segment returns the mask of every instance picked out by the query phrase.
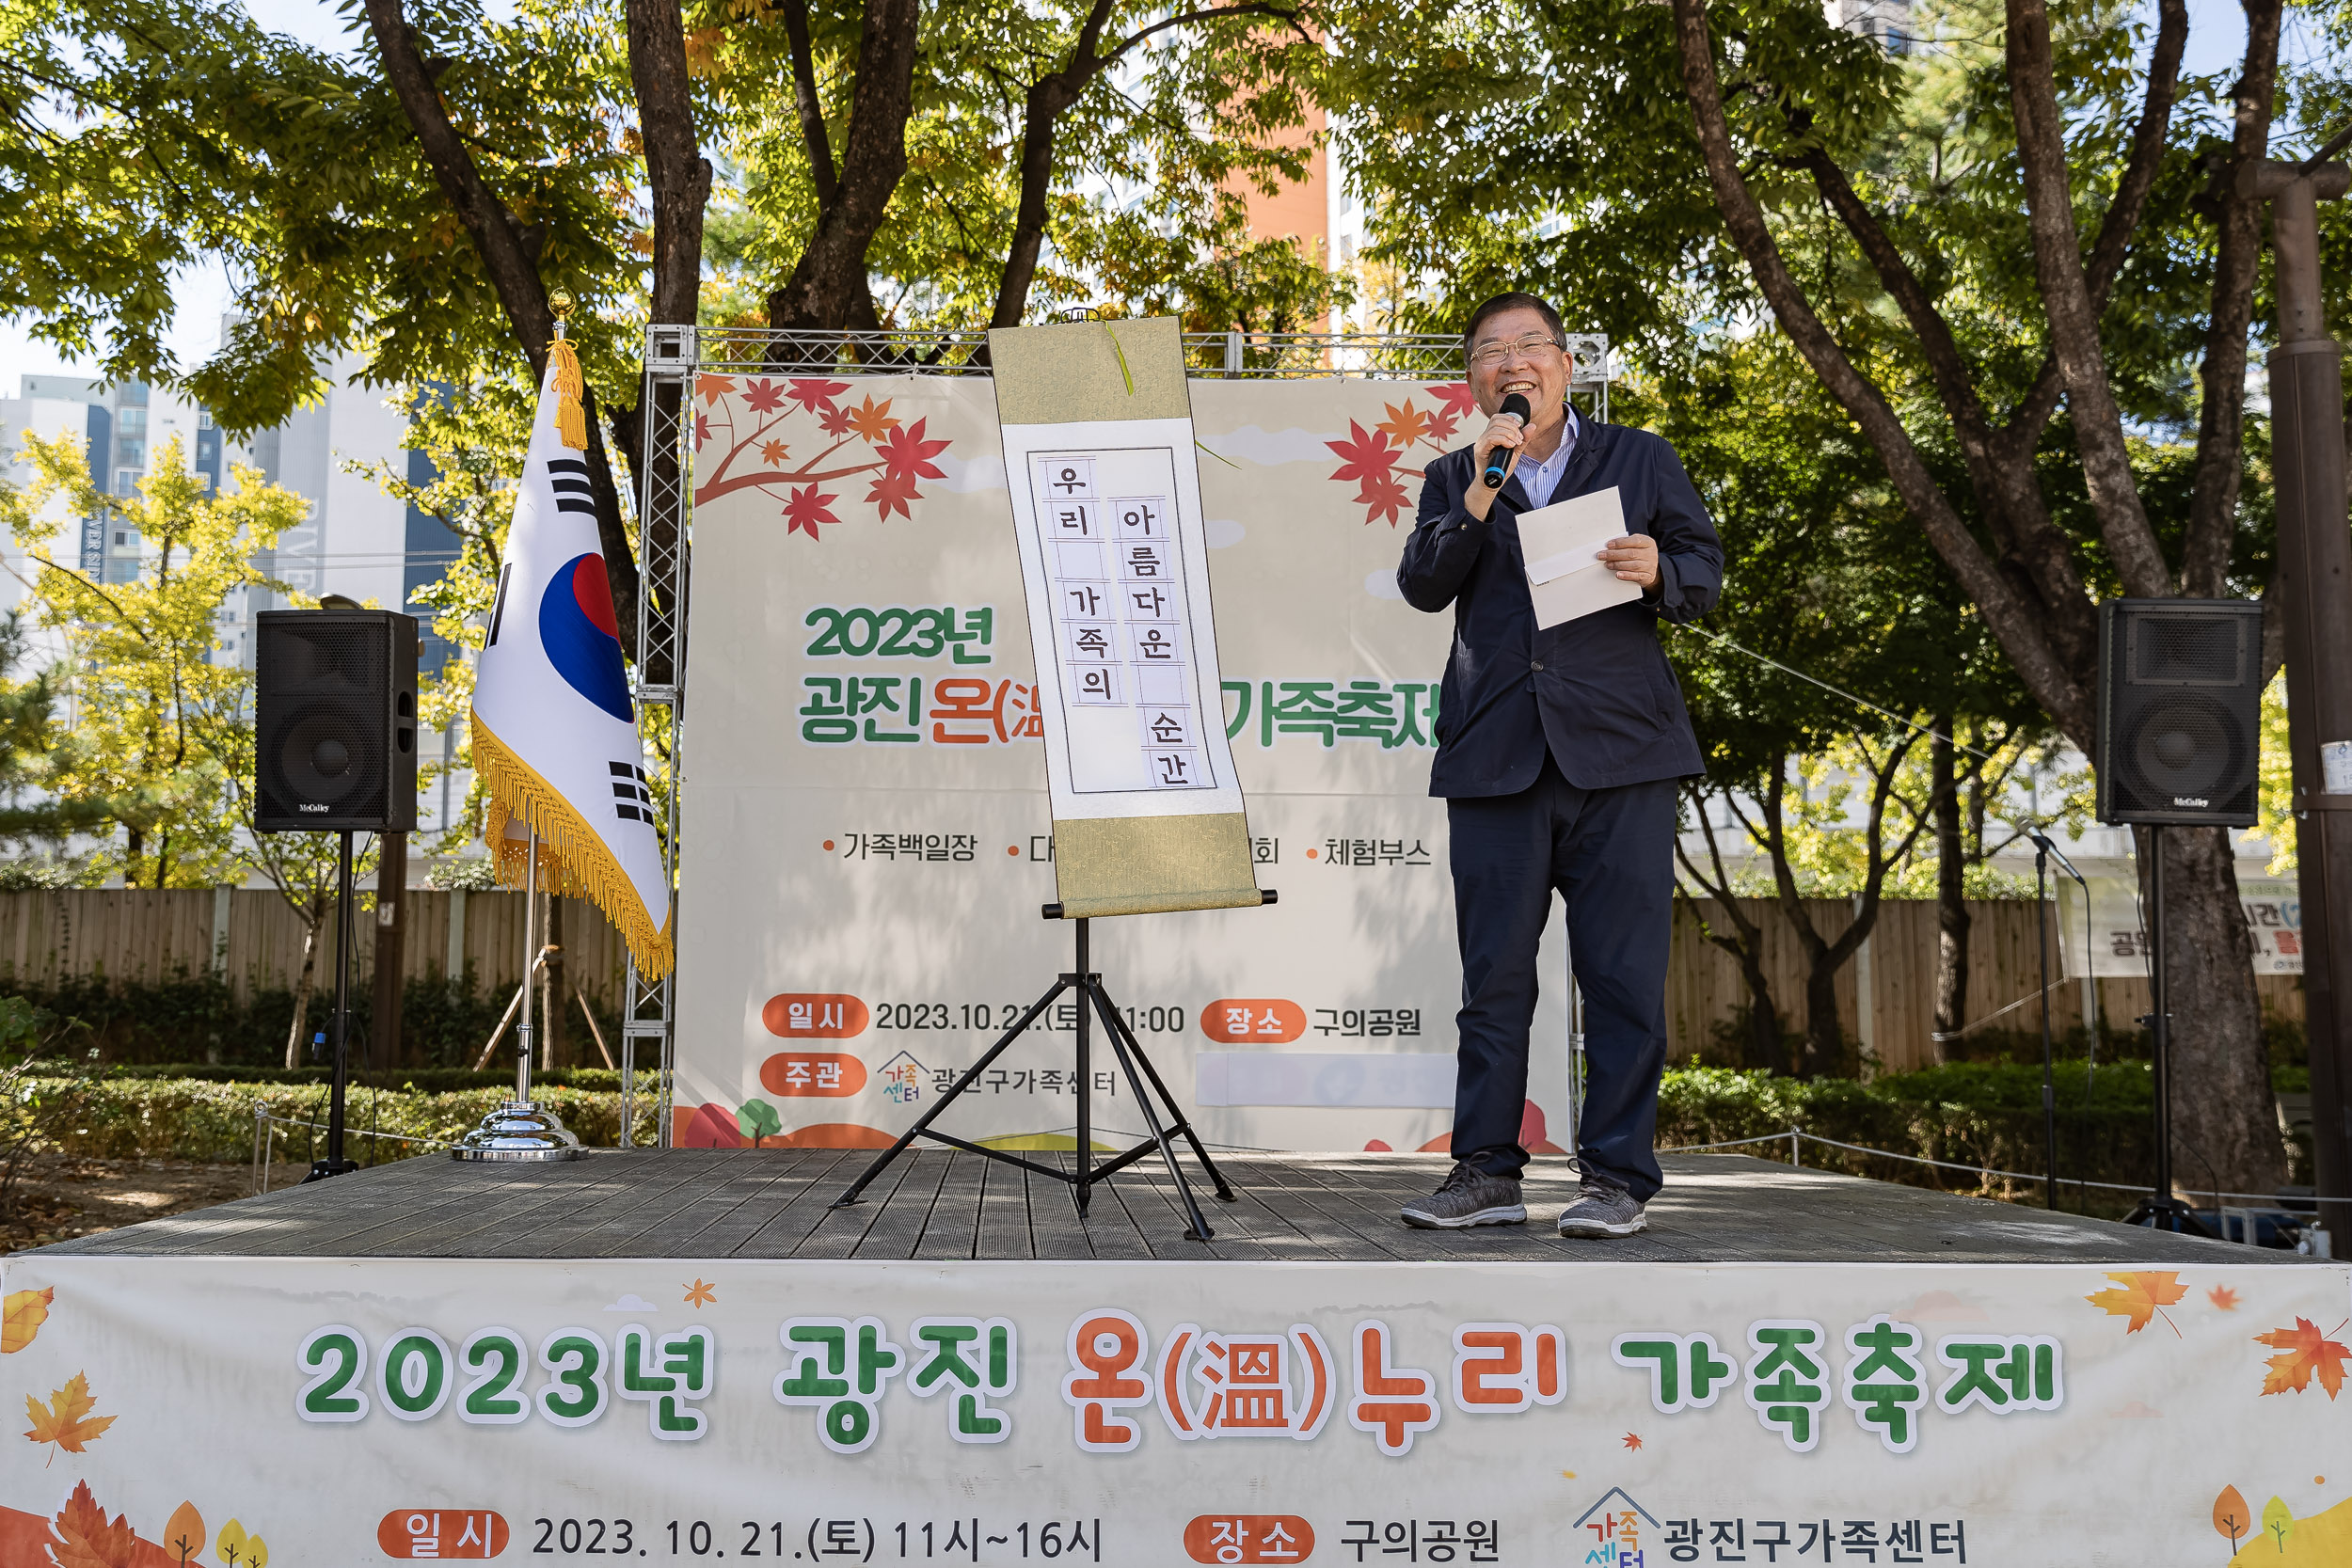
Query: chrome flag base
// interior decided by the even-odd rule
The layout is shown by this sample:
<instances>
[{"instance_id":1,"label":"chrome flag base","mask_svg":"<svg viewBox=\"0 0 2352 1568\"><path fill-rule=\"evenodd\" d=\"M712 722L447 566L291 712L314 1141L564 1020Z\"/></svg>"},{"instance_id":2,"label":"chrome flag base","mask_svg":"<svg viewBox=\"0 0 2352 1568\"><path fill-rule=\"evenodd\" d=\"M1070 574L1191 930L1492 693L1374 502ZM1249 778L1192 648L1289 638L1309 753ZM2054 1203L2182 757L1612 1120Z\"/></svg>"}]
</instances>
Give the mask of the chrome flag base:
<instances>
[{"instance_id":1,"label":"chrome flag base","mask_svg":"<svg viewBox=\"0 0 2352 1568\"><path fill-rule=\"evenodd\" d=\"M549 1162L578 1159L585 1152L579 1141L551 1109L529 1101L507 1101L489 1113L480 1125L451 1148L453 1158L463 1161L488 1162Z\"/></svg>"}]
</instances>

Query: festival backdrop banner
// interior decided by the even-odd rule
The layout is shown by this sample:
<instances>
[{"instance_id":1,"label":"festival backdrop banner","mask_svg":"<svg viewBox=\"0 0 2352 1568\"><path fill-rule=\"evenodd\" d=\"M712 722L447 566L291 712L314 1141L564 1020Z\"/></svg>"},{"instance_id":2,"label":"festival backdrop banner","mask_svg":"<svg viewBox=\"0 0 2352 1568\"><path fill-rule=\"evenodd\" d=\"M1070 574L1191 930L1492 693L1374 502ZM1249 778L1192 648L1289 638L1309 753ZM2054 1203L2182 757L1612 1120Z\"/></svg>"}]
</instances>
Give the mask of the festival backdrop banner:
<instances>
[{"instance_id":1,"label":"festival backdrop banner","mask_svg":"<svg viewBox=\"0 0 2352 1568\"><path fill-rule=\"evenodd\" d=\"M696 383L690 737L683 790L676 1138L696 1145L875 1146L895 1137L1067 966L1068 932L1038 918L1057 892L1057 843L1040 695L995 390L980 377L838 377L704 373ZM1462 440L1473 406L1460 383L1193 379L1190 435L1160 437L1179 506L1197 467L1203 574L1214 571L1216 686L1193 688L1201 756L1248 800L1248 842L1257 886L1279 890L1278 906L1104 920L1094 927L1096 964L1205 1138L1235 1145L1323 1149L1440 1148L1450 1125L1458 983L1443 806L1426 796L1451 619L1406 607L1393 580L1424 463ZM1050 1015L960 1102L946 1130L977 1139L1066 1141L1074 1122L1066 1008ZM1538 1150L1566 1144L1565 952L1556 921L1540 959L1546 984L1522 1140ZM1142 1130L1105 1071L1094 1085L1104 1136ZM1206 648L1206 595L1195 596L1186 626ZM1111 500L1163 492L1117 479Z\"/></svg>"},{"instance_id":2,"label":"festival backdrop banner","mask_svg":"<svg viewBox=\"0 0 2352 1568\"><path fill-rule=\"evenodd\" d=\"M1226 729L1180 325L1171 317L1115 324L1089 322L991 331L990 349L1011 513L1024 581L1051 807L1058 902L1068 919L1260 906L1247 820Z\"/></svg>"},{"instance_id":3,"label":"festival backdrop banner","mask_svg":"<svg viewBox=\"0 0 2352 1568\"><path fill-rule=\"evenodd\" d=\"M2194 1564L2336 1568L2352 1559L2352 1439L2343 1390L2352 1269L2287 1262L2110 1272L2112 1265L1293 1264L44 1257L6 1259L5 1394L29 1412L0 1478L0 1567L353 1564L400 1560L1104 1563L1660 1565L1672 1563Z\"/></svg>"}]
</instances>

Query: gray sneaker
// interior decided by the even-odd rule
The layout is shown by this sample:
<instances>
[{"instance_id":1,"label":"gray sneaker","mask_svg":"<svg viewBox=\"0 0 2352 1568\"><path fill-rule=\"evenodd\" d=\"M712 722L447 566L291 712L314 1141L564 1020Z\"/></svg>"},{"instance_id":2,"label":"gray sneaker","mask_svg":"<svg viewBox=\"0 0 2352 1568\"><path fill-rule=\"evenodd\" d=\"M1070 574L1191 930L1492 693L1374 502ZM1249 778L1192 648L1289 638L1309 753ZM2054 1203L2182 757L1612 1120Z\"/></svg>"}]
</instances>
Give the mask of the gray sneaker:
<instances>
[{"instance_id":1,"label":"gray sneaker","mask_svg":"<svg viewBox=\"0 0 2352 1568\"><path fill-rule=\"evenodd\" d=\"M1479 1226L1524 1223L1527 1218L1518 1180L1488 1176L1458 1162L1435 1194L1407 1202L1399 1212L1406 1225L1421 1228L1462 1228Z\"/></svg>"},{"instance_id":2,"label":"gray sneaker","mask_svg":"<svg viewBox=\"0 0 2352 1568\"><path fill-rule=\"evenodd\" d=\"M1632 1196L1629 1192L1588 1174L1581 1179L1580 1199L1563 1211L1558 1222L1558 1233L1564 1237L1604 1239L1629 1236L1645 1230L1647 1225L1644 1203Z\"/></svg>"}]
</instances>

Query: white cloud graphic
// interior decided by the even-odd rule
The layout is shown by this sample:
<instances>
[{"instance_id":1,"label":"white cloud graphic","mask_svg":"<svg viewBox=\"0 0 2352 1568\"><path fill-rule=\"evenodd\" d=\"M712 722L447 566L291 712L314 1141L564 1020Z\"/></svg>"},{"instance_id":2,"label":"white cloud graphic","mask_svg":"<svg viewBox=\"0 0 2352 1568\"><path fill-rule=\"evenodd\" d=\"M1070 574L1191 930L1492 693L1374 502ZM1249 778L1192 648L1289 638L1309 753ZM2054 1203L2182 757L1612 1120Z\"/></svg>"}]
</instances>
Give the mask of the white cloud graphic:
<instances>
[{"instance_id":1,"label":"white cloud graphic","mask_svg":"<svg viewBox=\"0 0 2352 1568\"><path fill-rule=\"evenodd\" d=\"M654 1304L646 1301L633 1293L625 1293L619 1299L603 1309L608 1312L640 1312L660 1310Z\"/></svg>"},{"instance_id":2,"label":"white cloud graphic","mask_svg":"<svg viewBox=\"0 0 2352 1568\"><path fill-rule=\"evenodd\" d=\"M937 454L931 460L946 476L945 483L935 487L950 493L969 493L987 490L1007 490L1009 485L1001 452L984 454L966 461L948 451Z\"/></svg>"},{"instance_id":3,"label":"white cloud graphic","mask_svg":"<svg viewBox=\"0 0 2352 1568\"><path fill-rule=\"evenodd\" d=\"M1198 435L1200 445L1219 456L1267 466L1294 463L1333 461L1333 456L1326 443L1340 438L1339 433L1316 433L1294 427L1278 432L1268 432L1252 423L1226 433Z\"/></svg>"}]
</instances>

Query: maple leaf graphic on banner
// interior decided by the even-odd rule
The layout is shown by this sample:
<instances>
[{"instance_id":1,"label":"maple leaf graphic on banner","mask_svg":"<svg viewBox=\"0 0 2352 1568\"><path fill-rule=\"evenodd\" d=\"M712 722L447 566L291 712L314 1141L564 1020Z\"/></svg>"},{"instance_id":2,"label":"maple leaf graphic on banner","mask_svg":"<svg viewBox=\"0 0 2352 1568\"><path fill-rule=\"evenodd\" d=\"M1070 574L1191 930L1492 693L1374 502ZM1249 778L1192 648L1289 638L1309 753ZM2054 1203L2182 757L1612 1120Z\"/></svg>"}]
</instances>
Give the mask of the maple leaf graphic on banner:
<instances>
[{"instance_id":1,"label":"maple leaf graphic on banner","mask_svg":"<svg viewBox=\"0 0 2352 1568\"><path fill-rule=\"evenodd\" d=\"M945 479L945 472L929 460L949 447L947 439L929 440L924 437L927 419L918 419L911 427L899 428L895 423L874 446L883 459L885 473L874 481L866 499L878 506L878 516L885 520L894 510L903 516L911 516L907 502L919 498L918 482L922 478Z\"/></svg>"},{"instance_id":2,"label":"maple leaf graphic on banner","mask_svg":"<svg viewBox=\"0 0 2352 1568\"><path fill-rule=\"evenodd\" d=\"M825 434L845 438L851 434L854 416L851 412L829 404L818 411L818 424Z\"/></svg>"},{"instance_id":3,"label":"maple leaf graphic on banner","mask_svg":"<svg viewBox=\"0 0 2352 1568\"><path fill-rule=\"evenodd\" d=\"M915 480L889 471L872 480L866 499L876 506L879 518L885 521L894 511L903 516L911 517L908 501L918 497Z\"/></svg>"},{"instance_id":4,"label":"maple leaf graphic on banner","mask_svg":"<svg viewBox=\"0 0 2352 1568\"><path fill-rule=\"evenodd\" d=\"M753 413L768 413L782 407L786 400L786 393L767 378L757 378L747 382L744 388L746 405Z\"/></svg>"},{"instance_id":5,"label":"maple leaf graphic on banner","mask_svg":"<svg viewBox=\"0 0 2352 1568\"><path fill-rule=\"evenodd\" d=\"M2257 1342L2280 1353L2268 1358L2262 1394L2265 1396L2291 1391L2305 1392L2315 1375L2331 1402L2339 1395L2344 1382L2346 1358L2352 1355L2352 1348L2324 1336L2312 1322L2297 1315L2293 1328L2280 1328L2253 1338Z\"/></svg>"},{"instance_id":6,"label":"maple leaf graphic on banner","mask_svg":"<svg viewBox=\"0 0 2352 1568\"><path fill-rule=\"evenodd\" d=\"M1453 437L1460 421L1475 411L1475 399L1467 382L1428 386L1424 390L1439 404L1439 409L1434 417L1429 434L1435 443Z\"/></svg>"},{"instance_id":7,"label":"maple leaf graphic on banner","mask_svg":"<svg viewBox=\"0 0 2352 1568\"><path fill-rule=\"evenodd\" d=\"M1401 450L1409 448L1428 435L1434 424L1432 416L1417 408L1408 398L1403 405L1383 404L1389 418L1375 427Z\"/></svg>"},{"instance_id":8,"label":"maple leaf graphic on banner","mask_svg":"<svg viewBox=\"0 0 2352 1568\"><path fill-rule=\"evenodd\" d=\"M1384 516L1393 528L1400 514L1409 503L1409 499L1401 482L1391 473L1368 478L1359 488L1358 499L1368 507L1367 524L1376 515Z\"/></svg>"},{"instance_id":9,"label":"maple leaf graphic on banner","mask_svg":"<svg viewBox=\"0 0 2352 1568\"><path fill-rule=\"evenodd\" d=\"M2146 1327L2154 1316L2162 1316L2178 1337L2180 1331L2162 1308L2178 1303L2186 1295L2186 1288L2178 1283L2177 1271L2147 1271L2129 1273L2108 1273L2105 1277L2116 1282L2116 1287L2085 1296L2086 1301L2110 1314L2128 1318L2127 1334L2136 1333Z\"/></svg>"},{"instance_id":10,"label":"maple leaf graphic on banner","mask_svg":"<svg viewBox=\"0 0 2352 1568\"><path fill-rule=\"evenodd\" d=\"M56 1449L75 1453L85 1452L86 1444L103 1434L115 1422L116 1417L90 1418L96 1402L88 1388L86 1374L78 1372L62 1387L54 1391L48 1407L27 1395L25 1402L32 1427L24 1435L32 1442L56 1445L49 1458L53 1464Z\"/></svg>"},{"instance_id":11,"label":"maple leaf graphic on banner","mask_svg":"<svg viewBox=\"0 0 2352 1568\"><path fill-rule=\"evenodd\" d=\"M787 386L790 399L810 413L830 411L834 398L850 389L849 383L818 377L791 379Z\"/></svg>"},{"instance_id":12,"label":"maple leaf graphic on banner","mask_svg":"<svg viewBox=\"0 0 2352 1568\"><path fill-rule=\"evenodd\" d=\"M782 467L787 459L789 449L784 441L770 438L761 444L760 450L762 462L771 467Z\"/></svg>"},{"instance_id":13,"label":"maple leaf graphic on banner","mask_svg":"<svg viewBox=\"0 0 2352 1568\"><path fill-rule=\"evenodd\" d=\"M858 407L846 412L845 416L850 429L869 443L879 443L885 434L896 430L901 422L889 415L890 403L887 399L878 403L869 393Z\"/></svg>"},{"instance_id":14,"label":"maple leaf graphic on banner","mask_svg":"<svg viewBox=\"0 0 2352 1568\"><path fill-rule=\"evenodd\" d=\"M97 1504L87 1481L79 1481L51 1525L56 1539L49 1543L49 1555L60 1568L134 1568L140 1545L125 1513L109 1521L103 1507Z\"/></svg>"},{"instance_id":15,"label":"maple leaf graphic on banner","mask_svg":"<svg viewBox=\"0 0 2352 1568\"><path fill-rule=\"evenodd\" d=\"M1358 483L1357 503L1365 506L1367 526L1376 518L1385 518L1393 529L1398 514L1407 502L1405 491L1396 475L1399 452L1389 446L1385 431L1368 432L1351 418L1349 438L1326 441L1326 446L1343 462L1329 477L1334 483Z\"/></svg>"},{"instance_id":16,"label":"maple leaf graphic on banner","mask_svg":"<svg viewBox=\"0 0 2352 1568\"><path fill-rule=\"evenodd\" d=\"M0 1307L0 1354L15 1354L31 1342L47 1317L55 1296L53 1286L39 1291L27 1290L8 1293Z\"/></svg>"},{"instance_id":17,"label":"maple leaf graphic on banner","mask_svg":"<svg viewBox=\"0 0 2352 1568\"><path fill-rule=\"evenodd\" d=\"M2234 1311L2241 1299L2238 1292L2229 1287L2217 1285L2207 1292L2207 1298L2213 1306L2221 1310Z\"/></svg>"},{"instance_id":18,"label":"maple leaf graphic on banner","mask_svg":"<svg viewBox=\"0 0 2352 1568\"><path fill-rule=\"evenodd\" d=\"M876 444L888 472L913 480L922 478L946 478L945 472L929 460L948 449L950 442L945 439L930 440L925 438L927 419L918 419L912 426L902 431L895 428Z\"/></svg>"},{"instance_id":19,"label":"maple leaf graphic on banner","mask_svg":"<svg viewBox=\"0 0 2352 1568\"><path fill-rule=\"evenodd\" d=\"M733 390L733 379L728 376L705 372L696 374L695 394L710 404Z\"/></svg>"},{"instance_id":20,"label":"maple leaf graphic on banner","mask_svg":"<svg viewBox=\"0 0 2352 1568\"><path fill-rule=\"evenodd\" d=\"M812 539L819 538L818 524L837 524L840 520L828 509L836 497L819 491L817 485L811 484L795 489L785 504L784 512L787 521L787 531L805 531Z\"/></svg>"}]
</instances>

